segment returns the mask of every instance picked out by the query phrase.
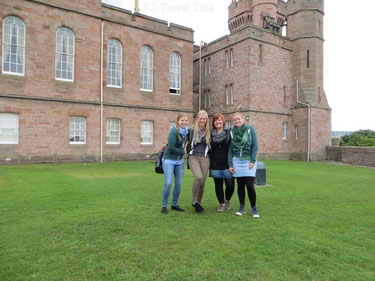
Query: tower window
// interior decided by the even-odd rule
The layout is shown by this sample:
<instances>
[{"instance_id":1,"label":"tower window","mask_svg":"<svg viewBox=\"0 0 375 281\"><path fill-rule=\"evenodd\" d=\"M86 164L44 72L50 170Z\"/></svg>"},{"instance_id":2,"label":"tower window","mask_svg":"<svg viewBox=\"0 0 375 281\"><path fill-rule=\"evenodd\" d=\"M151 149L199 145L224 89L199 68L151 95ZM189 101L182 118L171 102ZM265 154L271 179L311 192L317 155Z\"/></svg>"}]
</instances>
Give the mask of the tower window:
<instances>
[{"instance_id":1,"label":"tower window","mask_svg":"<svg viewBox=\"0 0 375 281\"><path fill-rule=\"evenodd\" d=\"M309 68L310 64L310 50L307 50L307 68Z\"/></svg>"}]
</instances>

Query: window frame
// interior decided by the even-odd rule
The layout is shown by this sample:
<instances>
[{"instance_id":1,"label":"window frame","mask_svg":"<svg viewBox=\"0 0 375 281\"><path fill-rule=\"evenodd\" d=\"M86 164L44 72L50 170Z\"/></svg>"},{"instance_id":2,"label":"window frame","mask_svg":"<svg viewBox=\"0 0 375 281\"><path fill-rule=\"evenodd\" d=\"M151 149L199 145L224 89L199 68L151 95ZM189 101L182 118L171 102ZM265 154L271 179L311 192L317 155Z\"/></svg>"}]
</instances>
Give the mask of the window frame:
<instances>
[{"instance_id":1,"label":"window frame","mask_svg":"<svg viewBox=\"0 0 375 281\"><path fill-rule=\"evenodd\" d=\"M154 125L154 121L150 120L141 120L141 141L141 145L153 145L153 139ZM151 142L146 142L142 141L143 137L144 139L143 134L146 133L151 133L149 132L144 132L143 124L145 124L147 122L152 125L151 128L152 128L151 135Z\"/></svg>"},{"instance_id":2,"label":"window frame","mask_svg":"<svg viewBox=\"0 0 375 281\"><path fill-rule=\"evenodd\" d=\"M106 121L106 145L120 145L121 143L121 119L117 118L107 118ZM110 129L108 128L112 125L107 123L111 121L118 121L118 130ZM115 136L116 138L118 137L118 141L108 141L108 138L114 137L108 134L112 132L118 132L118 136Z\"/></svg>"},{"instance_id":3,"label":"window frame","mask_svg":"<svg viewBox=\"0 0 375 281\"><path fill-rule=\"evenodd\" d=\"M282 125L282 140L287 140L287 122L283 122Z\"/></svg>"},{"instance_id":4,"label":"window frame","mask_svg":"<svg viewBox=\"0 0 375 281\"><path fill-rule=\"evenodd\" d=\"M3 20L2 41L2 73L5 74L20 76L25 76L25 68L26 60L25 56L26 42L26 26L22 19L16 16L8 16ZM12 47L11 41L9 44L5 42L5 37L6 31L5 33L6 24L5 22L10 19L14 18L14 22L17 19L24 25L22 26L23 30L23 46L19 46L18 43L18 39L17 41L16 50L17 50L22 47L22 56L23 60L22 67L22 73L15 72L9 71L4 70L5 62L5 45ZM18 34L18 29L20 28L17 24L17 33L16 38L21 36L17 36ZM10 32L10 40L12 40L12 35ZM17 51L16 53L17 55L19 53ZM13 53L9 53L10 56ZM13 23L11 24L15 24L17 23ZM10 63L9 68L11 65Z\"/></svg>"},{"instance_id":5,"label":"window frame","mask_svg":"<svg viewBox=\"0 0 375 281\"><path fill-rule=\"evenodd\" d=\"M152 49L148 46L145 45L141 47L141 51L140 68L140 91L151 92L153 92L153 88L154 70L154 54ZM143 67L143 58L144 50L150 51L151 59L151 68ZM146 74L145 77L148 77L148 70L150 73L150 81L144 81L142 80L143 74L143 70L146 70ZM141 84L149 84L151 85L150 89L144 88L141 86L145 86Z\"/></svg>"},{"instance_id":6,"label":"window frame","mask_svg":"<svg viewBox=\"0 0 375 281\"><path fill-rule=\"evenodd\" d=\"M69 144L76 145L85 145L87 142L87 118L82 116L70 116L69 119ZM72 120L76 120L79 119L84 120L84 129L78 128L80 129L74 128L72 128ZM84 131L84 140L83 142L81 141L71 141L71 137L73 136L73 139L78 136L79 137L83 136L82 134L75 135L75 134L72 135L71 132L74 131ZM79 124L81 124L80 122Z\"/></svg>"},{"instance_id":7,"label":"window frame","mask_svg":"<svg viewBox=\"0 0 375 281\"><path fill-rule=\"evenodd\" d=\"M230 84L230 105L233 105L234 101L234 95L233 88L233 84Z\"/></svg>"},{"instance_id":8,"label":"window frame","mask_svg":"<svg viewBox=\"0 0 375 281\"><path fill-rule=\"evenodd\" d=\"M0 144L9 144L13 145L15 144L19 144L19 114L15 113L7 112L0 112L0 133L3 129L4 131L9 130L16 130L16 134L3 134L5 140L5 136L16 136L16 140L6 141L2 141L0 137ZM11 128L13 127L9 126L9 123L13 122L16 121L17 125L18 126ZM4 116L5 122L3 123L8 124L8 127L2 127L2 122ZM8 119L10 119L14 118L14 120L8 120L8 123L6 123L6 117L12 117ZM1 137L1 133L0 135Z\"/></svg>"},{"instance_id":9,"label":"window frame","mask_svg":"<svg viewBox=\"0 0 375 281\"><path fill-rule=\"evenodd\" d=\"M70 82L74 82L75 68L75 36L72 30L66 27L61 27L56 30L56 35L55 40L56 38L55 45L55 70L54 68L55 74L55 80L57 81ZM58 56L59 55L66 55L68 59L70 56L72 59L72 68L71 70L72 74L72 78L70 79L62 78L58 78L57 75L57 67L59 63ZM59 53L57 49L58 47L58 34L60 30L65 30L70 32L72 36L73 42L72 50L72 54L66 53L62 53L64 52ZM68 50L69 49L70 45L67 45ZM59 70L62 71L63 69Z\"/></svg>"},{"instance_id":10,"label":"window frame","mask_svg":"<svg viewBox=\"0 0 375 281\"><path fill-rule=\"evenodd\" d=\"M107 79L106 83L107 87L114 88L122 88L122 69L123 63L122 65L123 55L123 50L121 42L116 39L112 38L108 40L107 51ZM110 64L114 65L116 72L116 65L119 69L119 76L118 74L120 85L108 84L109 77L111 77L110 81L117 78L109 75L109 71L111 70L112 71L114 69L110 69L109 66ZM116 48L119 47L120 49L120 61L118 62L114 62L110 61L110 58L114 55L109 52L112 50L112 46L110 46L110 42L111 44L113 41L113 45L117 44ZM118 56L116 53L116 57Z\"/></svg>"},{"instance_id":11,"label":"window frame","mask_svg":"<svg viewBox=\"0 0 375 281\"><path fill-rule=\"evenodd\" d=\"M230 52L230 67L233 67L234 65L234 63L233 50L231 47Z\"/></svg>"},{"instance_id":12,"label":"window frame","mask_svg":"<svg viewBox=\"0 0 375 281\"><path fill-rule=\"evenodd\" d=\"M172 95L181 95L181 85L182 67L182 60L180 55L176 52L172 52L170 56L170 67L169 74L170 72L169 79L169 93ZM172 72L172 56L175 55L178 59L179 64L178 71L180 71L176 73ZM171 83L172 79L171 80L171 75L177 75L178 77L178 82L179 88L171 87ZM176 93L172 93L171 90L176 90Z\"/></svg>"}]
</instances>

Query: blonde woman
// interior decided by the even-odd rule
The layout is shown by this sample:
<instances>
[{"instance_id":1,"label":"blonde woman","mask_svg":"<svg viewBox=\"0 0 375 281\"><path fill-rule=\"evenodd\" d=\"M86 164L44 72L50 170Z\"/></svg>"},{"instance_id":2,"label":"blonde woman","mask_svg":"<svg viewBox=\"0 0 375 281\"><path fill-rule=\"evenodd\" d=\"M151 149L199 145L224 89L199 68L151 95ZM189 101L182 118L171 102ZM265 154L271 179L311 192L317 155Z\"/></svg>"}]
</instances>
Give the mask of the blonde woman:
<instances>
[{"instance_id":1,"label":"blonde woman","mask_svg":"<svg viewBox=\"0 0 375 281\"><path fill-rule=\"evenodd\" d=\"M210 164L210 159L208 153L210 149L210 136L209 121L207 112L203 110L198 112L195 122L193 126L189 130L189 141L187 146L188 160L188 164L192 172L194 177L194 181L192 187L192 205L197 213L205 211L201 204L202 198L203 196L206 178L209 170Z\"/></svg>"},{"instance_id":2,"label":"blonde woman","mask_svg":"<svg viewBox=\"0 0 375 281\"><path fill-rule=\"evenodd\" d=\"M255 219L260 217L256 206L256 193L254 187L254 180L256 175L257 163L257 156L258 148L257 135L254 128L246 124L241 113L235 113L233 116L233 121L234 127L231 133L232 138L228 153L228 162L229 170L237 180L238 189L237 190L240 203L240 207L236 215L241 216L246 213L245 206L245 185L247 190L248 195L252 209L252 215Z\"/></svg>"}]
</instances>

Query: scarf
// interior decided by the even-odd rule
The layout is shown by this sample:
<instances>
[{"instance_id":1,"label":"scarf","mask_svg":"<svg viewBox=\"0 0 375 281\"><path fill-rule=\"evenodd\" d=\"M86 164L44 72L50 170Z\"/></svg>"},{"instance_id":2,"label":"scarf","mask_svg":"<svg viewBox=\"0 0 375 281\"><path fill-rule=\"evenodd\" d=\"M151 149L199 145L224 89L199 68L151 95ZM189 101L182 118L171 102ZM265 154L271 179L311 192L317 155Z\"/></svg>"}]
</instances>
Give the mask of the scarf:
<instances>
[{"instance_id":1,"label":"scarf","mask_svg":"<svg viewBox=\"0 0 375 281\"><path fill-rule=\"evenodd\" d=\"M233 140L234 144L238 147L243 147L248 137L248 126L245 124L243 124L239 129L235 126L234 125L233 132Z\"/></svg>"},{"instance_id":2,"label":"scarf","mask_svg":"<svg viewBox=\"0 0 375 281\"><path fill-rule=\"evenodd\" d=\"M224 128L220 134L218 133L216 128L213 128L211 132L212 141L215 143L222 143L226 138L226 133L227 133L225 129Z\"/></svg>"},{"instance_id":3,"label":"scarf","mask_svg":"<svg viewBox=\"0 0 375 281\"><path fill-rule=\"evenodd\" d=\"M202 140L206 135L206 131L207 130L203 129L204 130L198 129L198 137L196 143L200 143Z\"/></svg>"},{"instance_id":4,"label":"scarf","mask_svg":"<svg viewBox=\"0 0 375 281\"><path fill-rule=\"evenodd\" d=\"M179 130L179 134L183 136L185 139L188 134L188 129L186 128L181 128L180 126Z\"/></svg>"}]
</instances>

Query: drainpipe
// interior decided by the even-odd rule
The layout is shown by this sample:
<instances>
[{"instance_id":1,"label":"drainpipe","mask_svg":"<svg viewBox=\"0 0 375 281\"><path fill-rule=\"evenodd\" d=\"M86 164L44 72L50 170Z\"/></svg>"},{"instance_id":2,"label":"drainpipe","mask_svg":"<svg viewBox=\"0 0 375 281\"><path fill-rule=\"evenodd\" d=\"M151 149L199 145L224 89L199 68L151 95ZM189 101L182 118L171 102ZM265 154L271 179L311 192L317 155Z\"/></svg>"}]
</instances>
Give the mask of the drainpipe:
<instances>
[{"instance_id":1,"label":"drainpipe","mask_svg":"<svg viewBox=\"0 0 375 281\"><path fill-rule=\"evenodd\" d=\"M203 42L201 40L200 44L200 48L199 63L199 90L198 107L199 107L198 110L199 112L201 109L201 55L202 57L201 53L202 45Z\"/></svg>"},{"instance_id":2,"label":"drainpipe","mask_svg":"<svg viewBox=\"0 0 375 281\"><path fill-rule=\"evenodd\" d=\"M308 125L307 140L308 138L307 145L307 162L310 162L311 141L311 107L309 103L305 103L299 102L299 82L300 81L296 80L296 86L297 100L297 104L307 106L308 110Z\"/></svg>"},{"instance_id":3,"label":"drainpipe","mask_svg":"<svg viewBox=\"0 0 375 281\"><path fill-rule=\"evenodd\" d=\"M102 20L101 25L101 49L100 68L100 162L103 162L103 37L104 23Z\"/></svg>"}]
</instances>

